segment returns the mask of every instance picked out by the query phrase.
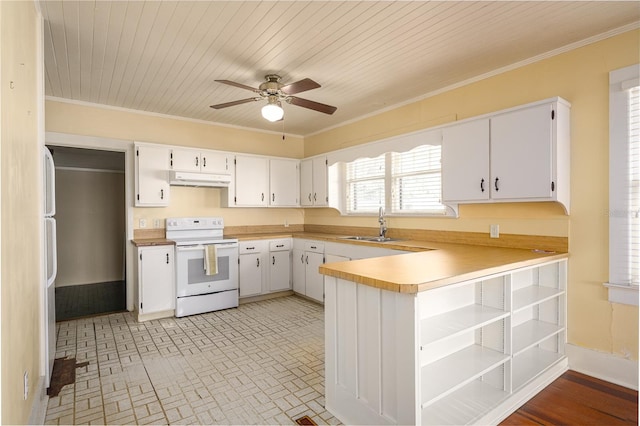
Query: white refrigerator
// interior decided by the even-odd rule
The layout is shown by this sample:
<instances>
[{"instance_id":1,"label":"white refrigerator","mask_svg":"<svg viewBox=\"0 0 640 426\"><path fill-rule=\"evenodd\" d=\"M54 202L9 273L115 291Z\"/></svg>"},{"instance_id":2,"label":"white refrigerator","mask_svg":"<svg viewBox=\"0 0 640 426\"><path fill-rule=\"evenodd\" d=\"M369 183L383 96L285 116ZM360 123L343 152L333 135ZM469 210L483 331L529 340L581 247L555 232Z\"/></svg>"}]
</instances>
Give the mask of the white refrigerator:
<instances>
[{"instance_id":1,"label":"white refrigerator","mask_svg":"<svg viewBox=\"0 0 640 426\"><path fill-rule=\"evenodd\" d=\"M45 146L44 151L44 166L43 164L44 176L44 244L45 270L46 276L44 280L44 303L46 324L45 325L45 345L47 356L46 386L49 387L55 357L56 347L55 300L55 280L57 273L57 252L56 235L55 204L55 171L53 158L51 153Z\"/></svg>"}]
</instances>

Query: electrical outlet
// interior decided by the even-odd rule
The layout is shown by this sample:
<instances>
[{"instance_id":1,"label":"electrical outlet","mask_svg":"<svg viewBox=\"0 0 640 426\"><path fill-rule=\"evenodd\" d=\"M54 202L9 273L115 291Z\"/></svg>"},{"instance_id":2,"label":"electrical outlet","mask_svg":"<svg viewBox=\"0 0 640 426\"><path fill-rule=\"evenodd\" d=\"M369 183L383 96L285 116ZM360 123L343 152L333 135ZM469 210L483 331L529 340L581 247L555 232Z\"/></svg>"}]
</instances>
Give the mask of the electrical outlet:
<instances>
[{"instance_id":1,"label":"electrical outlet","mask_svg":"<svg viewBox=\"0 0 640 426\"><path fill-rule=\"evenodd\" d=\"M285 219L284 222L284 227L289 227L289 224L287 219Z\"/></svg>"},{"instance_id":2,"label":"electrical outlet","mask_svg":"<svg viewBox=\"0 0 640 426\"><path fill-rule=\"evenodd\" d=\"M490 225L490 238L499 238L499 225L497 224L494 224Z\"/></svg>"},{"instance_id":3,"label":"electrical outlet","mask_svg":"<svg viewBox=\"0 0 640 426\"><path fill-rule=\"evenodd\" d=\"M140 219L139 222L139 227L142 228L146 228L147 224L147 223L146 219Z\"/></svg>"},{"instance_id":4,"label":"electrical outlet","mask_svg":"<svg viewBox=\"0 0 640 426\"><path fill-rule=\"evenodd\" d=\"M29 386L28 379L28 373L29 372L25 371L23 377L23 382L24 396L23 394L24 400L26 400L28 399Z\"/></svg>"},{"instance_id":5,"label":"electrical outlet","mask_svg":"<svg viewBox=\"0 0 640 426\"><path fill-rule=\"evenodd\" d=\"M154 222L154 228L160 228L162 227L161 220L162 219L155 219Z\"/></svg>"}]
</instances>

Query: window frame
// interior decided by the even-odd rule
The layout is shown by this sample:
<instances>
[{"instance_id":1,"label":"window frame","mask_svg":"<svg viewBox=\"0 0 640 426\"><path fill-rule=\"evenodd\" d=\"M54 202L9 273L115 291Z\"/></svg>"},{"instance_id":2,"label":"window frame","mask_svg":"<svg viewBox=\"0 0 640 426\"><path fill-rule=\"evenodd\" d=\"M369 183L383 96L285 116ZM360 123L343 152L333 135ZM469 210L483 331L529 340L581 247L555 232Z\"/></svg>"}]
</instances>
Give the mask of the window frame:
<instances>
[{"instance_id":1,"label":"window frame","mask_svg":"<svg viewBox=\"0 0 640 426\"><path fill-rule=\"evenodd\" d=\"M402 154L410 152L422 146L441 146L441 144L426 143L415 146L411 149L400 151L388 151L374 157L363 157L373 159L384 155L384 208L386 216L411 217L456 217L455 212L449 205L442 203L442 182L440 186L440 202L443 207L441 212L422 210L404 211L394 210L394 193L394 180L398 175L394 172L393 167L394 155ZM372 210L359 212L350 210L350 184L352 181L348 176L348 164L358 160L358 159L347 162L341 162L330 167L338 167L333 172L336 176L335 180L340 181L340 186L344 188L344 192L339 198L338 207L331 205L339 209L342 215L349 216L378 216L378 207ZM436 171L432 170L421 172L412 172L411 175L422 175L438 173L442 176L442 168L440 164L440 168Z\"/></svg>"},{"instance_id":2,"label":"window frame","mask_svg":"<svg viewBox=\"0 0 640 426\"><path fill-rule=\"evenodd\" d=\"M609 79L609 225L609 281L603 284L608 288L608 300L611 302L638 306L639 285L630 281L630 254L628 230L630 226L632 213L628 205L628 197L624 191L620 191L619 188L628 187L629 177L629 169L627 161L629 153L628 122L628 89L639 85L640 73L638 64L609 72ZM622 273L616 265L622 265Z\"/></svg>"}]
</instances>

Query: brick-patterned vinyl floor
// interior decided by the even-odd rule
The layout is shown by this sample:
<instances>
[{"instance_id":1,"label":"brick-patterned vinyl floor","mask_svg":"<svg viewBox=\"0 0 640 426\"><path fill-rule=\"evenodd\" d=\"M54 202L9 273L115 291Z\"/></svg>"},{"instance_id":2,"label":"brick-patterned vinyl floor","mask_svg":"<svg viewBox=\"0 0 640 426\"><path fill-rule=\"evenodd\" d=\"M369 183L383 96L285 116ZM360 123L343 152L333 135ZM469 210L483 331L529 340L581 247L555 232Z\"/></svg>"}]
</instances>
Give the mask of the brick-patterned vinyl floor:
<instances>
[{"instance_id":1,"label":"brick-patterned vinyl floor","mask_svg":"<svg viewBox=\"0 0 640 426\"><path fill-rule=\"evenodd\" d=\"M76 369L76 383L65 386L57 397L50 398L46 418L46 424L293 424L295 419L307 415L319 424L338 424L338 420L324 409L324 350L323 307L295 296L242 305L238 308L182 318L172 318L138 323L132 313L122 313L58 323L57 357L75 357L78 363L89 361L88 366Z\"/></svg>"}]
</instances>

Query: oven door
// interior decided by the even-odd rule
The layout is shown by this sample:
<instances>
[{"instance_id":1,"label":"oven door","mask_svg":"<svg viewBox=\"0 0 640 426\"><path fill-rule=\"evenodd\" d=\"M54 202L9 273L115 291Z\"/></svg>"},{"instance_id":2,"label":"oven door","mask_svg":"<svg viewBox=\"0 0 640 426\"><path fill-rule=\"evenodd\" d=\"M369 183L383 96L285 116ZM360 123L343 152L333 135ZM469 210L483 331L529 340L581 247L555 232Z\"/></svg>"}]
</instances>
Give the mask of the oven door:
<instances>
[{"instance_id":1,"label":"oven door","mask_svg":"<svg viewBox=\"0 0 640 426\"><path fill-rule=\"evenodd\" d=\"M205 246L200 244L187 246L176 246L176 293L177 297L191 296L219 292L238 288L238 243L221 243L216 245L218 274L212 275L205 275Z\"/></svg>"}]
</instances>

